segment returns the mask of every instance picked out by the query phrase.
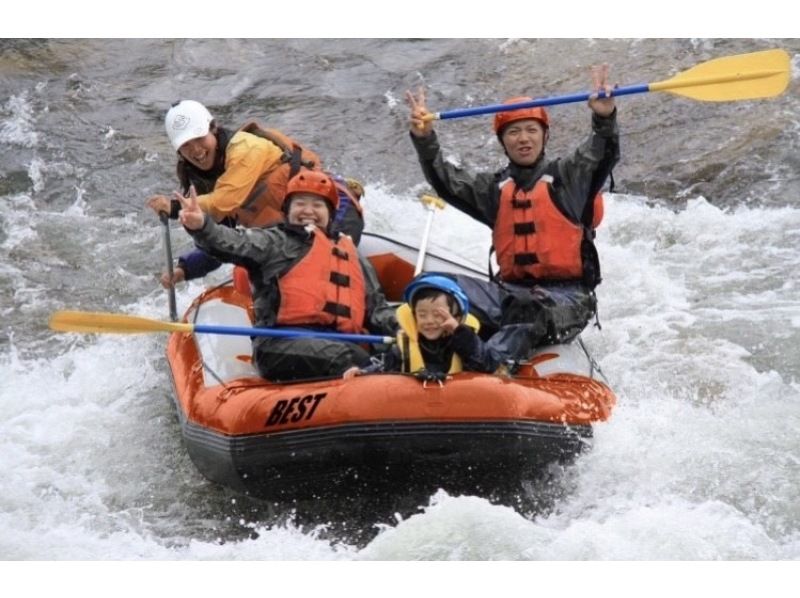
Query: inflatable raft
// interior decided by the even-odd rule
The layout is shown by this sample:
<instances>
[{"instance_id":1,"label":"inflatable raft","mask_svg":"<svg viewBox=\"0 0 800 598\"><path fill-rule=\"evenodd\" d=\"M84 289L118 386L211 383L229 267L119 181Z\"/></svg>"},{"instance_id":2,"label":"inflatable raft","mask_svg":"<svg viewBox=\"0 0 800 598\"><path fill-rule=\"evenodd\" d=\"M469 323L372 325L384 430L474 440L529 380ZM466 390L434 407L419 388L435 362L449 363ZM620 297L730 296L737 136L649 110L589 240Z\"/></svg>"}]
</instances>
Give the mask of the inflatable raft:
<instances>
[{"instance_id":1,"label":"inflatable raft","mask_svg":"<svg viewBox=\"0 0 800 598\"><path fill-rule=\"evenodd\" d=\"M280 501L298 501L379 493L409 493L412 487L424 498L441 488L451 493L466 493L490 497L504 495L524 481L533 479L550 463L570 461L588 445L594 424L607 419L616 399L611 389L597 378L593 360L578 344L542 348L514 377L460 372L440 384L422 382L407 374L372 374L349 379L322 379L276 384L260 378L251 362L251 345L249 337L180 332L170 335L167 351L183 438L194 464L208 479L259 498ZM185 321L196 324L252 326L250 298L231 283L203 292L186 311ZM386 237L365 235L360 248L373 261L390 299L397 299L405 284L412 278L415 249ZM471 272L467 264L429 254L425 269Z\"/></svg>"}]
</instances>

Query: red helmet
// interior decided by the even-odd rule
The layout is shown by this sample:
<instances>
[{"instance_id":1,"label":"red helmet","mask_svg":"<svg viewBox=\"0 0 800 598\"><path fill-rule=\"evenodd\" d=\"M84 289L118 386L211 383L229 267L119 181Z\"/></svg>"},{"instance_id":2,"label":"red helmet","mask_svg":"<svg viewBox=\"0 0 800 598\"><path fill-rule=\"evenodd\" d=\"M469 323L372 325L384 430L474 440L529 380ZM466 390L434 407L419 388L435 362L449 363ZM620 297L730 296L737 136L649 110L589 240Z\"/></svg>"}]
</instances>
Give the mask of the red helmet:
<instances>
[{"instance_id":1,"label":"red helmet","mask_svg":"<svg viewBox=\"0 0 800 598\"><path fill-rule=\"evenodd\" d=\"M513 122L529 119L533 119L539 121L545 128L549 128L549 118L547 112L541 107L531 107L508 111L496 112L494 119L494 130L496 134L500 135L503 128ZM504 104L514 104L532 100L532 97L514 97L505 101Z\"/></svg>"},{"instance_id":2,"label":"red helmet","mask_svg":"<svg viewBox=\"0 0 800 598\"><path fill-rule=\"evenodd\" d=\"M283 206L284 210L288 209L288 201L291 195L297 193L309 193L319 196L328 202L329 205L334 212L338 209L339 201L338 193L335 185L332 179L321 171L303 170L290 179L287 185Z\"/></svg>"}]
</instances>

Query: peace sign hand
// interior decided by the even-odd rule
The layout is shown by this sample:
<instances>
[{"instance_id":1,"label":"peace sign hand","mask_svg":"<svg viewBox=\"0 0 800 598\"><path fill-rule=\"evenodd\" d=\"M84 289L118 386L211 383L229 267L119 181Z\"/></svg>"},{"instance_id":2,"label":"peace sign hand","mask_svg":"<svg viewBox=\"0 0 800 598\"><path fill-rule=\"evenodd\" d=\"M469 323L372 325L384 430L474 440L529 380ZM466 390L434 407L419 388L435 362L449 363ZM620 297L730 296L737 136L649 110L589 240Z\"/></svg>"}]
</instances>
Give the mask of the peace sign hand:
<instances>
[{"instance_id":1,"label":"peace sign hand","mask_svg":"<svg viewBox=\"0 0 800 598\"><path fill-rule=\"evenodd\" d=\"M426 106L426 102L424 88L420 87L416 96L410 91L406 91L406 100L410 107L410 130L413 135L417 137L426 137L433 132L433 121L428 119L430 114Z\"/></svg>"},{"instance_id":2,"label":"peace sign hand","mask_svg":"<svg viewBox=\"0 0 800 598\"><path fill-rule=\"evenodd\" d=\"M189 188L189 197L185 198L178 192L174 192L174 198L178 200L181 204L182 208L179 214L179 219L182 225L188 230L198 230L203 227L205 220L205 215L198 203L196 191L193 185Z\"/></svg>"},{"instance_id":3,"label":"peace sign hand","mask_svg":"<svg viewBox=\"0 0 800 598\"><path fill-rule=\"evenodd\" d=\"M435 311L435 314L441 326L447 334L452 334L458 326L460 324L451 313L449 308L437 307Z\"/></svg>"},{"instance_id":4,"label":"peace sign hand","mask_svg":"<svg viewBox=\"0 0 800 598\"><path fill-rule=\"evenodd\" d=\"M596 91L590 97L588 102L589 106L598 116L607 117L611 115L615 108L615 101L613 97L609 97L613 88L607 81L609 68L608 64L591 66L592 85L592 89ZM599 98L598 95L601 91L605 93L605 98Z\"/></svg>"}]
</instances>

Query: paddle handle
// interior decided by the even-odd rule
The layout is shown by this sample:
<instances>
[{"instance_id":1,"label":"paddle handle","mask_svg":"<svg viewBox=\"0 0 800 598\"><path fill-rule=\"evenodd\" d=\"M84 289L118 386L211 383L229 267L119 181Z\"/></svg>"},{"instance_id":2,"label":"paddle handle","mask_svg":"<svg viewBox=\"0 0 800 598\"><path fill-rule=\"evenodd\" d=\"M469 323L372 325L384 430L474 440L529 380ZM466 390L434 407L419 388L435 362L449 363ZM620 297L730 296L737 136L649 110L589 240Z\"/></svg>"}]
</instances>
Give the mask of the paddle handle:
<instances>
[{"instance_id":1,"label":"paddle handle","mask_svg":"<svg viewBox=\"0 0 800 598\"><path fill-rule=\"evenodd\" d=\"M420 247L414 272L414 276L416 276L422 271L425 260L428 241L429 239L432 222L435 213L432 209L428 215Z\"/></svg>"},{"instance_id":2,"label":"paddle handle","mask_svg":"<svg viewBox=\"0 0 800 598\"><path fill-rule=\"evenodd\" d=\"M437 209L442 210L445 206L444 200L435 196L426 194L420 198L425 208L429 210L423 235L418 252L418 256L413 276L417 276L422 270L424 265L431 228L434 215Z\"/></svg>"},{"instance_id":3,"label":"paddle handle","mask_svg":"<svg viewBox=\"0 0 800 598\"><path fill-rule=\"evenodd\" d=\"M367 335L329 332L310 330L276 329L197 324L193 324L191 332L255 337L298 338L313 338L345 342L390 344L396 341L392 336Z\"/></svg>"},{"instance_id":4,"label":"paddle handle","mask_svg":"<svg viewBox=\"0 0 800 598\"><path fill-rule=\"evenodd\" d=\"M174 276L173 259L169 223L169 217L165 212L160 212L159 217L164 227L164 245L166 257L166 263L169 279L172 283ZM169 313L171 321L178 321L175 287L173 282L168 289Z\"/></svg>"},{"instance_id":5,"label":"paddle handle","mask_svg":"<svg viewBox=\"0 0 800 598\"><path fill-rule=\"evenodd\" d=\"M547 106L588 101L595 92L585 92L530 100L513 104L498 104L476 107L450 110L433 114L433 119L445 120L514 110L526 108ZM608 97L613 97L650 92L650 84L638 84L613 89ZM601 98L607 97L605 93L601 91L597 96Z\"/></svg>"}]
</instances>

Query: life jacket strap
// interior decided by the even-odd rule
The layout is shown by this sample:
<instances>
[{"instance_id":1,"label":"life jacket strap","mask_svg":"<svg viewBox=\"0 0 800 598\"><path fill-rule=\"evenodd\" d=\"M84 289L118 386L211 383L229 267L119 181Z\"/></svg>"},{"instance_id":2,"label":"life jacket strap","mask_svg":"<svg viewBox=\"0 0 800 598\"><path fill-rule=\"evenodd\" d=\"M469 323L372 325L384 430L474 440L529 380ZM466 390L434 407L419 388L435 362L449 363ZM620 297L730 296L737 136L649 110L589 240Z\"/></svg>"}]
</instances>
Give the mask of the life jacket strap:
<instances>
[{"instance_id":1,"label":"life jacket strap","mask_svg":"<svg viewBox=\"0 0 800 598\"><path fill-rule=\"evenodd\" d=\"M538 256L534 253L521 253L514 255L514 261L515 265L531 265L539 263Z\"/></svg>"},{"instance_id":2,"label":"life jacket strap","mask_svg":"<svg viewBox=\"0 0 800 598\"><path fill-rule=\"evenodd\" d=\"M531 221L531 222L514 223L514 234L518 236L522 236L535 233L535 223Z\"/></svg>"},{"instance_id":3,"label":"life jacket strap","mask_svg":"<svg viewBox=\"0 0 800 598\"><path fill-rule=\"evenodd\" d=\"M338 247L334 246L332 249L332 255L340 259L347 260L349 260L349 256L347 252L344 250Z\"/></svg>"},{"instance_id":4,"label":"life jacket strap","mask_svg":"<svg viewBox=\"0 0 800 598\"><path fill-rule=\"evenodd\" d=\"M341 304L330 302L326 302L323 308L323 311L338 317L351 318L351 312L350 307Z\"/></svg>"},{"instance_id":5,"label":"life jacket strap","mask_svg":"<svg viewBox=\"0 0 800 598\"><path fill-rule=\"evenodd\" d=\"M331 272L330 277L330 282L337 286L346 287L350 287L350 276L337 272Z\"/></svg>"}]
</instances>

